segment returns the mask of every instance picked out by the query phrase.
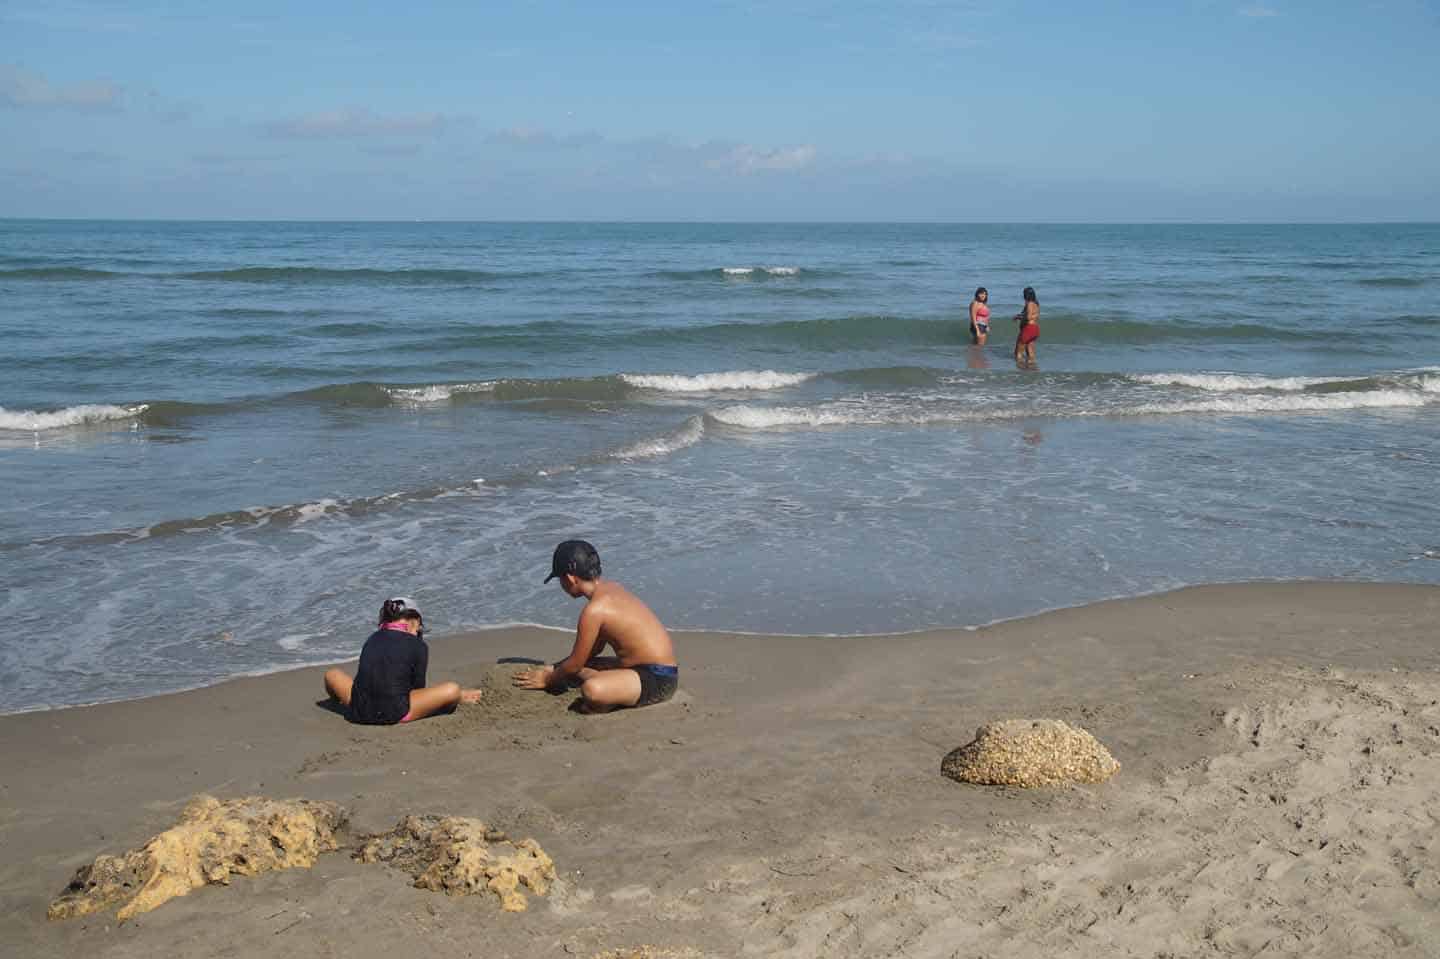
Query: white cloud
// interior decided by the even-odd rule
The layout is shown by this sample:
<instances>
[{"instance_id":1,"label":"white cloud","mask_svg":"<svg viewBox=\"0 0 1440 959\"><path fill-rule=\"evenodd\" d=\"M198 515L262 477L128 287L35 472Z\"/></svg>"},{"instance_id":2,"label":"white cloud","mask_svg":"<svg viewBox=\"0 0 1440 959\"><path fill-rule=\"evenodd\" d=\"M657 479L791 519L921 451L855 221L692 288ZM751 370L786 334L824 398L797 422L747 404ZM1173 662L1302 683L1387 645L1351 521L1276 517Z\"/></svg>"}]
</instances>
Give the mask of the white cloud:
<instances>
[{"instance_id":1,"label":"white cloud","mask_svg":"<svg viewBox=\"0 0 1440 959\"><path fill-rule=\"evenodd\" d=\"M290 139L344 139L355 138L432 136L442 131L449 120L445 116L435 112L387 116L374 114L365 109L353 108L308 114L267 124L266 129L271 136Z\"/></svg>"},{"instance_id":2,"label":"white cloud","mask_svg":"<svg viewBox=\"0 0 1440 959\"><path fill-rule=\"evenodd\" d=\"M782 147L767 147L716 140L699 143L683 143L661 136L626 139L613 139L595 132L560 134L538 127L518 126L490 132L485 138L488 143L532 149L578 149L590 147L616 151L660 168L650 172L684 175L685 171L701 169L724 173L747 175L765 172L794 172L810 166L818 156L816 147L808 144Z\"/></svg>"},{"instance_id":3,"label":"white cloud","mask_svg":"<svg viewBox=\"0 0 1440 959\"><path fill-rule=\"evenodd\" d=\"M814 161L817 152L813 144L778 148L764 148L746 144L740 144L727 149L720 155L710 160L706 165L712 169L728 170L744 175L765 171L791 172L805 168Z\"/></svg>"},{"instance_id":4,"label":"white cloud","mask_svg":"<svg viewBox=\"0 0 1440 959\"><path fill-rule=\"evenodd\" d=\"M1277 17L1280 15L1278 11L1272 8L1258 4L1254 4L1240 9L1238 12L1240 16L1251 18L1264 18Z\"/></svg>"},{"instance_id":5,"label":"white cloud","mask_svg":"<svg viewBox=\"0 0 1440 959\"><path fill-rule=\"evenodd\" d=\"M26 109L74 110L84 112L103 112L120 110L124 93L121 87L107 82L95 81L65 86L54 86L42 75L13 64L0 64L0 105Z\"/></svg>"},{"instance_id":6,"label":"white cloud","mask_svg":"<svg viewBox=\"0 0 1440 959\"><path fill-rule=\"evenodd\" d=\"M156 89L146 90L140 103L155 117L166 123L180 123L188 121L200 110L200 106L192 101L175 100L165 96Z\"/></svg>"},{"instance_id":7,"label":"white cloud","mask_svg":"<svg viewBox=\"0 0 1440 959\"><path fill-rule=\"evenodd\" d=\"M492 143L535 148L558 148L577 147L601 143L604 139L597 133L557 134L540 128L525 126L517 126L490 133L486 139Z\"/></svg>"}]
</instances>

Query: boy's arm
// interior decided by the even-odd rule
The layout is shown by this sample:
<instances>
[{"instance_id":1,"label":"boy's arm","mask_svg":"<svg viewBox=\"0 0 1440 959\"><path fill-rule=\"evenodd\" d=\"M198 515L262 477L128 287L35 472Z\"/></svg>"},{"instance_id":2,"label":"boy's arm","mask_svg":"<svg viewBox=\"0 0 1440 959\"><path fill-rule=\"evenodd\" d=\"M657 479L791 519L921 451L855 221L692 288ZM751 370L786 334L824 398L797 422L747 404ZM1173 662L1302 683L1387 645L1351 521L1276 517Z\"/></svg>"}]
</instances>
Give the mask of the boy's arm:
<instances>
[{"instance_id":1,"label":"boy's arm","mask_svg":"<svg viewBox=\"0 0 1440 959\"><path fill-rule=\"evenodd\" d=\"M578 677L580 672L603 645L600 641L600 631L603 624L603 615L592 605L587 605L580 615L576 630L576 640L571 652L566 658L554 664L548 677L547 686L553 688L566 686L571 679Z\"/></svg>"}]
</instances>

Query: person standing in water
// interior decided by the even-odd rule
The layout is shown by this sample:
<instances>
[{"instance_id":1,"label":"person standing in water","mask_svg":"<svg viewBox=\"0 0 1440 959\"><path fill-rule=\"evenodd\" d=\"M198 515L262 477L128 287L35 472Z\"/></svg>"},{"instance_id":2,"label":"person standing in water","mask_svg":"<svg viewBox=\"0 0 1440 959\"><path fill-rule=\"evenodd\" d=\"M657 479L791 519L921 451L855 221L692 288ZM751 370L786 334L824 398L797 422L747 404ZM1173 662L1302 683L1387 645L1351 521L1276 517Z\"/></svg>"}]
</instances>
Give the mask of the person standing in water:
<instances>
[{"instance_id":1,"label":"person standing in water","mask_svg":"<svg viewBox=\"0 0 1440 959\"><path fill-rule=\"evenodd\" d=\"M984 346L988 340L990 311L988 307L988 291L983 287L978 287L969 306L970 333L973 345Z\"/></svg>"},{"instance_id":2,"label":"person standing in water","mask_svg":"<svg viewBox=\"0 0 1440 959\"><path fill-rule=\"evenodd\" d=\"M1014 349L1015 360L1019 365L1033 367L1036 362L1036 342L1040 334L1039 323L1040 309L1035 290L1027 286L1022 293L1024 304L1021 311L1013 318L1021 324Z\"/></svg>"}]
</instances>

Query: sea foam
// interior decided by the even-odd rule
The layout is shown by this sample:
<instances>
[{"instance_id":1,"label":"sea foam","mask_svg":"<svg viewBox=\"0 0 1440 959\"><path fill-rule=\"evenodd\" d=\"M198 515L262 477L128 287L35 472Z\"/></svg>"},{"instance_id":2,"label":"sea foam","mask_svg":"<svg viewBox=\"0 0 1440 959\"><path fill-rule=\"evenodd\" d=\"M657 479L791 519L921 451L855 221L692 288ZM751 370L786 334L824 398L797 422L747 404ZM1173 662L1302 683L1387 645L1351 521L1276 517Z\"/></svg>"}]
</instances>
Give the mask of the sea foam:
<instances>
[{"instance_id":1,"label":"sea foam","mask_svg":"<svg viewBox=\"0 0 1440 959\"><path fill-rule=\"evenodd\" d=\"M744 276L749 276L759 273L772 276L794 276L799 274L801 268L792 266L768 266L758 267L738 266L736 267L724 267L720 269L724 275L733 277Z\"/></svg>"},{"instance_id":2,"label":"sea foam","mask_svg":"<svg viewBox=\"0 0 1440 959\"><path fill-rule=\"evenodd\" d=\"M901 424L919 422L908 414L887 414L876 411L819 407L762 407L746 405L736 405L712 411L708 414L717 422L727 425L756 430L800 426L882 425L889 423Z\"/></svg>"},{"instance_id":3,"label":"sea foam","mask_svg":"<svg viewBox=\"0 0 1440 959\"><path fill-rule=\"evenodd\" d=\"M387 387L386 392L395 400L403 403L426 404L446 402L459 393L485 392L494 390L494 384L490 382L476 382L455 384L437 384L420 387Z\"/></svg>"},{"instance_id":4,"label":"sea foam","mask_svg":"<svg viewBox=\"0 0 1440 959\"><path fill-rule=\"evenodd\" d=\"M664 456L693 445L701 440L704 434L704 424L701 416L690 417L678 430L668 434L639 441L615 453L614 458L624 460L643 459Z\"/></svg>"},{"instance_id":5,"label":"sea foam","mask_svg":"<svg viewBox=\"0 0 1440 959\"><path fill-rule=\"evenodd\" d=\"M1310 395L1250 395L1228 396L1190 402L1183 401L1140 405L1130 412L1137 414L1184 414L1193 413L1254 414L1308 412L1337 412L1351 410L1422 407L1431 403L1421 392L1405 389L1385 389L1363 392L1353 392Z\"/></svg>"},{"instance_id":6,"label":"sea foam","mask_svg":"<svg viewBox=\"0 0 1440 959\"><path fill-rule=\"evenodd\" d=\"M1382 389L1376 390L1313 394L1296 392L1266 393L1242 393L1189 400L1176 400L1137 404L1071 405L1047 405L1043 408L1019 406L990 407L981 405L946 409L929 409L901 406L878 407L838 405L806 407L790 406L769 407L741 404L716 409L707 414L718 423L753 430L801 427L863 426L917 426L1007 421L1030 418L1065 419L1075 418L1198 415L1255 415L1419 408L1435 403L1426 393L1415 389Z\"/></svg>"},{"instance_id":7,"label":"sea foam","mask_svg":"<svg viewBox=\"0 0 1440 959\"><path fill-rule=\"evenodd\" d=\"M1216 372L1212 373L1158 373L1133 375L1134 380L1152 385L1189 387L1203 390L1224 392L1255 390L1300 391L1320 384L1346 382L1348 378L1336 377L1305 377L1299 376L1277 377L1249 374Z\"/></svg>"},{"instance_id":8,"label":"sea foam","mask_svg":"<svg viewBox=\"0 0 1440 959\"><path fill-rule=\"evenodd\" d=\"M800 384L815 377L813 373L792 373L763 370L722 372L692 375L653 374L621 374L621 379L629 385L637 388L668 392L699 392L780 389Z\"/></svg>"},{"instance_id":9,"label":"sea foam","mask_svg":"<svg viewBox=\"0 0 1440 959\"><path fill-rule=\"evenodd\" d=\"M98 404L85 404L48 412L11 410L0 407L0 430L38 432L107 421L135 418L148 409L147 405L122 406Z\"/></svg>"}]
</instances>

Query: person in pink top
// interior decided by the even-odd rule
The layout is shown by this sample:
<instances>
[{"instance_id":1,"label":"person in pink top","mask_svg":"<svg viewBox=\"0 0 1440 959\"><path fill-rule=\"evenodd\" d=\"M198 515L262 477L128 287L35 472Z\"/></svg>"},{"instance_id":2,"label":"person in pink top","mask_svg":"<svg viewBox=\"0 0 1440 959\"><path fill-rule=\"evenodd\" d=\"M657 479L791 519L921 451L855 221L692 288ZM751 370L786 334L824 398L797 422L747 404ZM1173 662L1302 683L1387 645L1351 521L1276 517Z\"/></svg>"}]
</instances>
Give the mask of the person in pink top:
<instances>
[{"instance_id":1,"label":"person in pink top","mask_svg":"<svg viewBox=\"0 0 1440 959\"><path fill-rule=\"evenodd\" d=\"M983 346L988 340L990 311L988 307L988 291L983 287L979 287L976 291L969 307L970 334L973 344Z\"/></svg>"}]
</instances>

